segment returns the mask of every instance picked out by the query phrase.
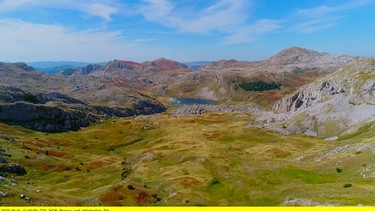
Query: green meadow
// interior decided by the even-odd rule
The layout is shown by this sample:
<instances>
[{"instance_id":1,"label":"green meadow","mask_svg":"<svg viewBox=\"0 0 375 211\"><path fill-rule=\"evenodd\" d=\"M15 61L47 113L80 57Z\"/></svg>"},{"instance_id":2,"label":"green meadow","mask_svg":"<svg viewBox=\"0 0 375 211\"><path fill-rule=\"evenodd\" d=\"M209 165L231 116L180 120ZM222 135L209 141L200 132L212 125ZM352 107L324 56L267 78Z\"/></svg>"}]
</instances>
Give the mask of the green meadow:
<instances>
[{"instance_id":1,"label":"green meadow","mask_svg":"<svg viewBox=\"0 0 375 211\"><path fill-rule=\"evenodd\" d=\"M375 201L374 179L375 175L375 129L369 125L360 129L360 132L344 136L335 141L326 141L319 138L300 135L286 136L260 129L246 127L252 120L251 115L239 112L225 113L209 113L199 116L178 116L167 113L158 115L108 119L75 132L49 133L38 132L0 123L0 129L3 135L0 139L2 148L12 156L7 158L8 162L19 163L28 171L25 176L7 176L0 189L8 195L0 197L0 203L4 206L20 205L127 206L139 205L150 206L163 206L167 205L184 206L276 206L289 205L293 206L374 205ZM9 184L10 179L16 180L19 184L15 186ZM20 193L30 198L29 202L20 198ZM7 141L4 136L14 138Z\"/></svg>"}]
</instances>

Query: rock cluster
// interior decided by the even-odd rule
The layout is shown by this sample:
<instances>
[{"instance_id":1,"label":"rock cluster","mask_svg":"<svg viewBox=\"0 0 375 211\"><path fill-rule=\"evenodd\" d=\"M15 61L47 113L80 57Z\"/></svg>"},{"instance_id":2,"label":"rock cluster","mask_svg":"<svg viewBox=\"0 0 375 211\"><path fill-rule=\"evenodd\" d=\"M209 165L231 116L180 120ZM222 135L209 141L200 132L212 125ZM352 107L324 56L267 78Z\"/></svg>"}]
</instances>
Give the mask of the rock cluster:
<instances>
[{"instance_id":1,"label":"rock cluster","mask_svg":"<svg viewBox=\"0 0 375 211\"><path fill-rule=\"evenodd\" d=\"M319 102L334 95L341 94L346 92L345 86L340 85L333 82L324 81L320 84L311 84L303 90L287 96L280 100L275 103L273 110L280 112L294 112L301 108L307 108L311 106L316 102Z\"/></svg>"},{"instance_id":2,"label":"rock cluster","mask_svg":"<svg viewBox=\"0 0 375 211\"><path fill-rule=\"evenodd\" d=\"M255 104L239 105L226 105L222 104L218 105L204 104L195 104L193 105L185 105L171 112L172 114L187 115L199 115L209 111L210 112L235 112L239 111L244 112L250 112L248 113L254 112L258 112L263 110L261 107Z\"/></svg>"}]
</instances>

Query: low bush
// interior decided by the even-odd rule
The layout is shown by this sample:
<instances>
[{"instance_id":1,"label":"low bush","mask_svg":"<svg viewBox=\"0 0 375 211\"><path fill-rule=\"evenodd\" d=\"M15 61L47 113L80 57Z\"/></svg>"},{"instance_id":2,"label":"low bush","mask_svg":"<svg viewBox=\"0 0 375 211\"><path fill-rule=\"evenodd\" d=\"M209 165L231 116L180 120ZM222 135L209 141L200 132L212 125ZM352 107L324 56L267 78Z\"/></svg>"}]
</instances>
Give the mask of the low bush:
<instances>
[{"instance_id":1,"label":"low bush","mask_svg":"<svg viewBox=\"0 0 375 211\"><path fill-rule=\"evenodd\" d=\"M346 188L352 187L352 184L348 183L346 184L344 184L343 187Z\"/></svg>"},{"instance_id":2,"label":"low bush","mask_svg":"<svg viewBox=\"0 0 375 211\"><path fill-rule=\"evenodd\" d=\"M267 90L278 89L280 88L280 84L276 84L275 82L268 83L263 81L258 81L254 82L243 82L238 85L243 89L247 91L262 91Z\"/></svg>"}]
</instances>

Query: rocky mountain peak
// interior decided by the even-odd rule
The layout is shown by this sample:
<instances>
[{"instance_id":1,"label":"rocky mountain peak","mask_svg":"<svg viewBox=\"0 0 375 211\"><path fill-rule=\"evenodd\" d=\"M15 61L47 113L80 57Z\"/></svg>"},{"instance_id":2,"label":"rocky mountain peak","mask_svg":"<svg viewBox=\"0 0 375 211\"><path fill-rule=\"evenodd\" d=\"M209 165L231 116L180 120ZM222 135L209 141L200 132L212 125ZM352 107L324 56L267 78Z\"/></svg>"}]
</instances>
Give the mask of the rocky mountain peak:
<instances>
[{"instance_id":1,"label":"rocky mountain peak","mask_svg":"<svg viewBox=\"0 0 375 211\"><path fill-rule=\"evenodd\" d=\"M155 66L161 69L162 70L166 70L183 69L188 69L190 68L186 65L179 62L164 58L160 58L155 60L150 63L151 66Z\"/></svg>"},{"instance_id":2,"label":"rocky mountain peak","mask_svg":"<svg viewBox=\"0 0 375 211\"><path fill-rule=\"evenodd\" d=\"M110 61L102 68L98 68L98 69L91 72L90 75L97 76L123 76L125 73L125 75L130 71L132 71L137 68L140 64L132 61L128 61L120 60L114 59L116 60Z\"/></svg>"},{"instance_id":3,"label":"rocky mountain peak","mask_svg":"<svg viewBox=\"0 0 375 211\"><path fill-rule=\"evenodd\" d=\"M104 70L111 68L121 69L132 70L139 66L139 63L134 62L130 61L118 60L112 60L114 61L110 61L105 67Z\"/></svg>"},{"instance_id":4,"label":"rocky mountain peak","mask_svg":"<svg viewBox=\"0 0 375 211\"><path fill-rule=\"evenodd\" d=\"M164 71L177 70L190 70L190 68L186 65L176 61L164 58L158 58L160 59L155 59L157 60L143 62L137 69L138 71L147 73Z\"/></svg>"},{"instance_id":5,"label":"rocky mountain peak","mask_svg":"<svg viewBox=\"0 0 375 211\"><path fill-rule=\"evenodd\" d=\"M326 53L320 53L316 51L298 47L290 47L292 48L285 49L281 51L275 55L268 60L272 63L276 63L281 65L285 64L302 63L306 63L311 61L312 60L322 56L326 55Z\"/></svg>"}]
</instances>

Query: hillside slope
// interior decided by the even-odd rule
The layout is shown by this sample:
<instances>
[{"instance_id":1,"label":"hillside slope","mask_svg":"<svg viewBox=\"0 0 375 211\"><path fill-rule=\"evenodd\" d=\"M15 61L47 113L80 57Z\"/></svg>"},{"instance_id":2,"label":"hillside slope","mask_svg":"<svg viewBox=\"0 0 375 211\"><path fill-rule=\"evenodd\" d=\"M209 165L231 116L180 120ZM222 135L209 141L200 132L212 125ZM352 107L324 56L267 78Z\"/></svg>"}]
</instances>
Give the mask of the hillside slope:
<instances>
[{"instance_id":1,"label":"hillside slope","mask_svg":"<svg viewBox=\"0 0 375 211\"><path fill-rule=\"evenodd\" d=\"M25 126L25 127L42 131L55 131L76 130L98 119L103 116L109 117L116 116L123 117L144 114L150 114L163 112L166 108L155 99L137 90L126 87L119 87L115 84L107 83L99 78L90 76L78 77L65 77L61 75L50 75L37 71L23 63L8 64L0 63L0 120L13 124Z\"/></svg>"},{"instance_id":2,"label":"hillside slope","mask_svg":"<svg viewBox=\"0 0 375 211\"><path fill-rule=\"evenodd\" d=\"M171 95L191 96L195 97L228 102L254 102L267 107L271 107L274 102L280 99L285 95L296 90L299 87L309 83L320 77L333 72L342 67L360 58L353 56L328 54L302 48L292 47L281 51L267 60L254 62L242 62L234 60L226 60L216 61L202 66L199 71L192 72L178 77L169 85L167 89ZM246 92L237 86L242 82L248 82L250 81L257 81L274 82L281 85L281 90L262 92Z\"/></svg>"},{"instance_id":3,"label":"hillside slope","mask_svg":"<svg viewBox=\"0 0 375 211\"><path fill-rule=\"evenodd\" d=\"M355 128L364 124L375 120L375 59L361 59L307 85L300 88L295 92L286 96L274 105L273 110L275 114L269 113L264 117L274 119L263 127L271 128L286 133L305 133L322 137L327 137L336 136L343 133L353 132L351 128Z\"/></svg>"}]
</instances>

